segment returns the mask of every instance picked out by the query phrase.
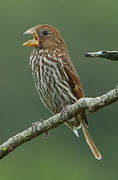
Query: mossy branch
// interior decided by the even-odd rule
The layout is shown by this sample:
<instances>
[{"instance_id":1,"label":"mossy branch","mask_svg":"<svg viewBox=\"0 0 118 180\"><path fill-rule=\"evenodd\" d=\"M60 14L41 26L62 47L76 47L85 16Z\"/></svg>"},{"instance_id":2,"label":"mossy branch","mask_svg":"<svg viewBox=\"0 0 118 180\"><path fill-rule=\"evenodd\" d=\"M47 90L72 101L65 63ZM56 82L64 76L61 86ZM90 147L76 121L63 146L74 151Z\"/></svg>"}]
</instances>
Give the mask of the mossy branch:
<instances>
[{"instance_id":1,"label":"mossy branch","mask_svg":"<svg viewBox=\"0 0 118 180\"><path fill-rule=\"evenodd\" d=\"M100 50L102 51L91 52L85 53L85 56L88 57L99 57L108 59L112 61L118 61L118 51L106 51Z\"/></svg>"},{"instance_id":2,"label":"mossy branch","mask_svg":"<svg viewBox=\"0 0 118 180\"><path fill-rule=\"evenodd\" d=\"M5 156L14 150L15 150L15 148L28 141L42 134L47 132L52 129L55 128L64 123L68 120L72 119L76 114L83 110L87 110L90 112L95 112L100 109L108 105L113 103L118 100L118 87L116 87L116 88L101 96L93 98L89 97L91 98L84 97L86 98L82 98L72 105L70 106L68 106L67 111L64 111L43 121L39 121L35 123L30 127L22 132L10 138L0 146L0 159L4 158Z\"/></svg>"}]
</instances>

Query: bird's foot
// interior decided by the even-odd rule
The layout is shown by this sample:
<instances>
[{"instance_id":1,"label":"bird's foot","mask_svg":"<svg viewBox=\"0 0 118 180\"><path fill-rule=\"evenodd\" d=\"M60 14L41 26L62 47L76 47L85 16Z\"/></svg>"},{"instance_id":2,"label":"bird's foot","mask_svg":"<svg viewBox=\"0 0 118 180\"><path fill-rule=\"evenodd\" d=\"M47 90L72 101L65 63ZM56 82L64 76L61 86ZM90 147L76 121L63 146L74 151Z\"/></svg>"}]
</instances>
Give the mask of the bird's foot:
<instances>
[{"instance_id":1,"label":"bird's foot","mask_svg":"<svg viewBox=\"0 0 118 180\"><path fill-rule=\"evenodd\" d=\"M34 127L40 124L41 122L43 125L43 120L42 119L38 121L31 124L33 125L30 126Z\"/></svg>"},{"instance_id":2,"label":"bird's foot","mask_svg":"<svg viewBox=\"0 0 118 180\"><path fill-rule=\"evenodd\" d=\"M32 123L31 125L34 135L37 136L36 129L39 124L43 124L43 120L39 120L39 121Z\"/></svg>"},{"instance_id":3,"label":"bird's foot","mask_svg":"<svg viewBox=\"0 0 118 180\"><path fill-rule=\"evenodd\" d=\"M67 105L62 109L61 113L62 119L66 117L67 121L71 122L69 120L70 118L69 119L70 116L70 105Z\"/></svg>"},{"instance_id":4,"label":"bird's foot","mask_svg":"<svg viewBox=\"0 0 118 180\"><path fill-rule=\"evenodd\" d=\"M38 121L33 123L32 124L31 126L33 130L35 136L37 136L36 129L36 128L40 123L43 124L44 119L43 121L42 119ZM48 131L45 131L46 136L45 134L44 139L48 140L46 139L48 139Z\"/></svg>"}]
</instances>

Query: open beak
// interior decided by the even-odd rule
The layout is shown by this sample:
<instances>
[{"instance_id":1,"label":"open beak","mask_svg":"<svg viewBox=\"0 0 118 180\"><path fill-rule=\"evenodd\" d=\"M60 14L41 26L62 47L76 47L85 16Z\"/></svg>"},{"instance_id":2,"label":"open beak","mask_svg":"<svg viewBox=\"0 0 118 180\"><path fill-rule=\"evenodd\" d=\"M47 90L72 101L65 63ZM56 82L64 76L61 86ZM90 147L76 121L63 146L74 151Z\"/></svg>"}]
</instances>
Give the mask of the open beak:
<instances>
[{"instance_id":1,"label":"open beak","mask_svg":"<svg viewBox=\"0 0 118 180\"><path fill-rule=\"evenodd\" d=\"M35 29L35 27L33 28L31 28L25 32L23 33L26 34L32 34L34 38L35 39L29 40L27 42L23 43L23 46L34 47L39 47L39 38L37 33Z\"/></svg>"}]
</instances>

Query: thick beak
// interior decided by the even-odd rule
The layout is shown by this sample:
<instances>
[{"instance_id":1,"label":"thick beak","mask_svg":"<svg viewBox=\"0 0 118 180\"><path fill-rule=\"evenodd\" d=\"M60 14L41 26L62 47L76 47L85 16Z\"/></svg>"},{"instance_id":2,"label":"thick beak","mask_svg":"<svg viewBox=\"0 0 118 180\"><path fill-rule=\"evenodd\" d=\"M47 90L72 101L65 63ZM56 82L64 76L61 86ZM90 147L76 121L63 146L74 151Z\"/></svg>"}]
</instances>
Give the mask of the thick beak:
<instances>
[{"instance_id":1,"label":"thick beak","mask_svg":"<svg viewBox=\"0 0 118 180\"><path fill-rule=\"evenodd\" d=\"M34 47L39 47L39 39L36 29L35 31L35 27L34 27L32 28L31 28L25 32L23 33L26 34L32 34L34 38L35 39L29 40L27 42L23 43L23 46Z\"/></svg>"}]
</instances>

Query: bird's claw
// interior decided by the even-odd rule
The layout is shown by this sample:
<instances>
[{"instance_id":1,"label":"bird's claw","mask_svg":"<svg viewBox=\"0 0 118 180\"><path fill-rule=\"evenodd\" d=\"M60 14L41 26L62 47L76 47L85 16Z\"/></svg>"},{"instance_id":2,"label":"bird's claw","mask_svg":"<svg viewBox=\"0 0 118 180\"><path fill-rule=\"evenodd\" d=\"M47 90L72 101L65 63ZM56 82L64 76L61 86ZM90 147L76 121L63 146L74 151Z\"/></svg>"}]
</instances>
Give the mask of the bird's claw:
<instances>
[{"instance_id":1,"label":"bird's claw","mask_svg":"<svg viewBox=\"0 0 118 180\"><path fill-rule=\"evenodd\" d=\"M43 120L42 119L36 122L32 123L32 127L34 127L40 123L44 124L43 123Z\"/></svg>"},{"instance_id":2,"label":"bird's claw","mask_svg":"<svg viewBox=\"0 0 118 180\"><path fill-rule=\"evenodd\" d=\"M37 136L36 132L35 127L41 123L42 125L44 120L40 119L42 120L40 120L36 122L32 123L31 127L32 127L34 135ZM47 141L48 137L48 131L45 131L45 134L44 139L46 139Z\"/></svg>"},{"instance_id":3,"label":"bird's claw","mask_svg":"<svg viewBox=\"0 0 118 180\"><path fill-rule=\"evenodd\" d=\"M63 119L63 115L67 117L66 118L69 122L70 110L70 105L67 105L62 109L61 114Z\"/></svg>"}]
</instances>

